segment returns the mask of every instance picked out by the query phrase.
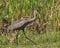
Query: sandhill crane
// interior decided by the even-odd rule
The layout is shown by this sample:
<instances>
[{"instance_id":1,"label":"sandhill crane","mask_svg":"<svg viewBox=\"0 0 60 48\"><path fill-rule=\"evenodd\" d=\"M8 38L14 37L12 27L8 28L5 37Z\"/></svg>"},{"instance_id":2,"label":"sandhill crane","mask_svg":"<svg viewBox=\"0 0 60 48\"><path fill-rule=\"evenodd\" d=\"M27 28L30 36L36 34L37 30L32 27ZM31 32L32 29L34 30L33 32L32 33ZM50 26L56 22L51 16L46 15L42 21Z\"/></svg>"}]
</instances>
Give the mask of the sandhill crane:
<instances>
[{"instance_id":1,"label":"sandhill crane","mask_svg":"<svg viewBox=\"0 0 60 48\"><path fill-rule=\"evenodd\" d=\"M22 30L23 32L23 33L27 39L33 42L33 41L29 39L26 35L24 30L26 26L30 23L35 21L36 20L37 12L38 14L38 9L34 9L34 14L33 12L34 16L32 19L28 19L18 20L13 23L7 27L7 33L11 32L15 30ZM16 38L17 40L18 37L18 33L17 31Z\"/></svg>"}]
</instances>

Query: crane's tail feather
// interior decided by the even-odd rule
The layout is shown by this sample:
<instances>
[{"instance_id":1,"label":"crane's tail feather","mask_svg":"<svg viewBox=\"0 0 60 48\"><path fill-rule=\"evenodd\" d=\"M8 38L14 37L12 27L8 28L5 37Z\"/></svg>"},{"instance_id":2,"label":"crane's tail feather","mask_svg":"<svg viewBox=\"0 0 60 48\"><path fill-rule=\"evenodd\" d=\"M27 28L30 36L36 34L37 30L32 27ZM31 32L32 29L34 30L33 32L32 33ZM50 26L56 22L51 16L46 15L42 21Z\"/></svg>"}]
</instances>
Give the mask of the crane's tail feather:
<instances>
[{"instance_id":1,"label":"crane's tail feather","mask_svg":"<svg viewBox=\"0 0 60 48\"><path fill-rule=\"evenodd\" d=\"M7 35L9 35L12 31L8 29L7 30Z\"/></svg>"}]
</instances>

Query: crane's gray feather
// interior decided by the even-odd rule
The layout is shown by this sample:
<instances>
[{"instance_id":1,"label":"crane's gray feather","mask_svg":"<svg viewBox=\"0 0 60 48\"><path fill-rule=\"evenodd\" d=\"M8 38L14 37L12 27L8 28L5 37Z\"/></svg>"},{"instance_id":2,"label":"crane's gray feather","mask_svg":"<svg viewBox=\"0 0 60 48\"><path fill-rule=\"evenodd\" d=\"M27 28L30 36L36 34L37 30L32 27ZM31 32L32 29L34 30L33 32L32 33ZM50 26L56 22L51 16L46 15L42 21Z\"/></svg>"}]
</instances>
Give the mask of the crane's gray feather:
<instances>
[{"instance_id":1,"label":"crane's gray feather","mask_svg":"<svg viewBox=\"0 0 60 48\"><path fill-rule=\"evenodd\" d=\"M8 26L7 31L8 32L12 30L23 30L26 26L27 25L32 22L36 20L36 16L37 12L38 11L34 10L34 18L30 19L26 19L20 20L15 21L15 22Z\"/></svg>"}]
</instances>

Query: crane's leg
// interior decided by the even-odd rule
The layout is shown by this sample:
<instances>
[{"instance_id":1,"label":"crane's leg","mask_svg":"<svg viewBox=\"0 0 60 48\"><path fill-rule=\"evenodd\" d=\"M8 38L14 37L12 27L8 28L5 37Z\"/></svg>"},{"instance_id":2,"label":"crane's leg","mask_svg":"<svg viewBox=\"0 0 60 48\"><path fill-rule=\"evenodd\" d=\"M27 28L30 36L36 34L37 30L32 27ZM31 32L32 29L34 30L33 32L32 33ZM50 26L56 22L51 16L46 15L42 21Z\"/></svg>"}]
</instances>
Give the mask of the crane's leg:
<instances>
[{"instance_id":1,"label":"crane's leg","mask_svg":"<svg viewBox=\"0 0 60 48\"><path fill-rule=\"evenodd\" d=\"M16 35L16 40L18 40L18 31Z\"/></svg>"},{"instance_id":2,"label":"crane's leg","mask_svg":"<svg viewBox=\"0 0 60 48\"><path fill-rule=\"evenodd\" d=\"M14 41L18 46L18 38L19 32L17 32L16 37L14 40Z\"/></svg>"},{"instance_id":3,"label":"crane's leg","mask_svg":"<svg viewBox=\"0 0 60 48\"><path fill-rule=\"evenodd\" d=\"M36 43L27 37L24 30L23 29L23 33L26 39L27 39L36 45L38 45Z\"/></svg>"}]
</instances>

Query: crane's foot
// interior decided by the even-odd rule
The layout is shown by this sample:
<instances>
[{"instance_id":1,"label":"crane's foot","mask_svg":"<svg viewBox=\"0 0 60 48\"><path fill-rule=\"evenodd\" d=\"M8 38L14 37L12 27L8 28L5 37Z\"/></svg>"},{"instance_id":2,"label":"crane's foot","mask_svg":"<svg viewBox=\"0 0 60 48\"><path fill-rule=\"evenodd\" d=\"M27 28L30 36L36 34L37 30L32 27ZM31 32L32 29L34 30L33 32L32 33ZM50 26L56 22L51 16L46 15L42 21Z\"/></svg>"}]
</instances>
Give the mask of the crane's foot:
<instances>
[{"instance_id":1,"label":"crane's foot","mask_svg":"<svg viewBox=\"0 0 60 48\"><path fill-rule=\"evenodd\" d=\"M27 37L24 37L33 43L35 45L37 45L37 43Z\"/></svg>"},{"instance_id":2,"label":"crane's foot","mask_svg":"<svg viewBox=\"0 0 60 48\"><path fill-rule=\"evenodd\" d=\"M15 44L18 45L18 39L15 38L14 41Z\"/></svg>"}]
</instances>

